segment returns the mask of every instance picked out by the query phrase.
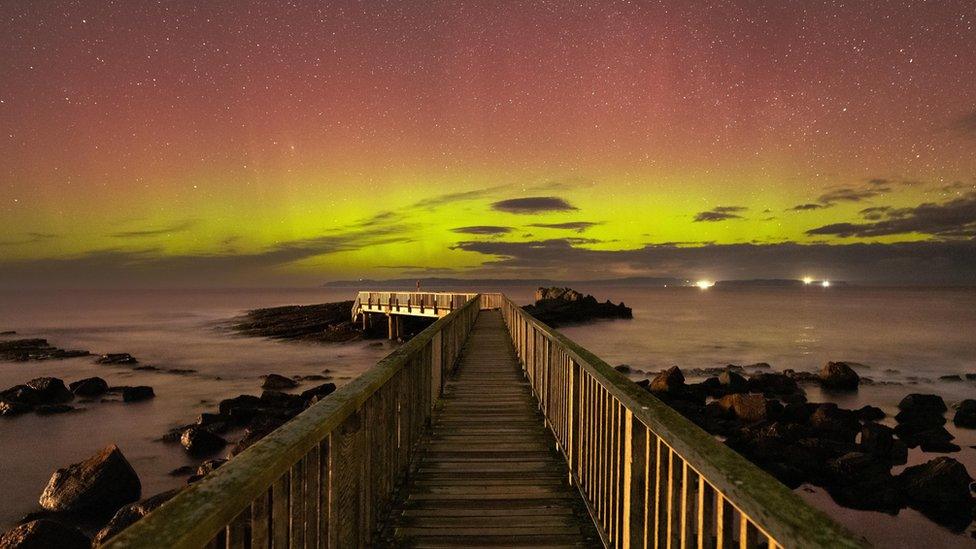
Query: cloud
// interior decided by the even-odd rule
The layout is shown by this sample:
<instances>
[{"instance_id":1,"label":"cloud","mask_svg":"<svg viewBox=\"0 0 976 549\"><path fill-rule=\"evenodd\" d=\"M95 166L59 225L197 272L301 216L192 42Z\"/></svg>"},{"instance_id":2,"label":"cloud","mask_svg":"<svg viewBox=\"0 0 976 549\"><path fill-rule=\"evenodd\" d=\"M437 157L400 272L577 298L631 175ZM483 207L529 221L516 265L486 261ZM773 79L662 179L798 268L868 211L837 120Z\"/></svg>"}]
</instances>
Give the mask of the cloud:
<instances>
[{"instance_id":1,"label":"cloud","mask_svg":"<svg viewBox=\"0 0 976 549\"><path fill-rule=\"evenodd\" d=\"M557 197L547 196L545 197L529 197L503 200L492 203L492 208L498 211L519 214L529 214L558 211L567 211L578 210L573 206L563 199Z\"/></svg>"},{"instance_id":2,"label":"cloud","mask_svg":"<svg viewBox=\"0 0 976 549\"><path fill-rule=\"evenodd\" d=\"M694 222L715 222L733 219L741 219L743 218L739 213L747 210L748 208L740 206L719 206L710 210L697 213L694 217Z\"/></svg>"},{"instance_id":3,"label":"cloud","mask_svg":"<svg viewBox=\"0 0 976 549\"><path fill-rule=\"evenodd\" d=\"M808 211L828 208L832 205L817 203L806 203L804 204L800 204L788 209L787 211Z\"/></svg>"},{"instance_id":4,"label":"cloud","mask_svg":"<svg viewBox=\"0 0 976 549\"><path fill-rule=\"evenodd\" d=\"M186 220L169 226L138 230L124 231L113 233L107 236L115 238L140 238L167 235L175 233L184 232L194 227L198 222L198 220Z\"/></svg>"},{"instance_id":5,"label":"cloud","mask_svg":"<svg viewBox=\"0 0 976 549\"><path fill-rule=\"evenodd\" d=\"M602 223L596 222L577 221L579 222L551 223L539 223L531 224L528 226L535 227L562 230L569 230L581 233L596 225L600 225Z\"/></svg>"},{"instance_id":6,"label":"cloud","mask_svg":"<svg viewBox=\"0 0 976 549\"><path fill-rule=\"evenodd\" d=\"M61 236L53 233L31 232L24 233L24 238L5 240L0 240L0 246L12 246L35 243L58 238Z\"/></svg>"},{"instance_id":7,"label":"cloud","mask_svg":"<svg viewBox=\"0 0 976 549\"><path fill-rule=\"evenodd\" d=\"M470 226L466 227L458 227L451 230L456 233L479 235L498 235L507 234L511 232L514 228L501 226Z\"/></svg>"},{"instance_id":8,"label":"cloud","mask_svg":"<svg viewBox=\"0 0 976 549\"><path fill-rule=\"evenodd\" d=\"M892 211L892 208L888 206L878 206L874 207L870 207L860 210L859 213L863 218L870 220L878 220L883 218L888 213Z\"/></svg>"},{"instance_id":9,"label":"cloud","mask_svg":"<svg viewBox=\"0 0 976 549\"><path fill-rule=\"evenodd\" d=\"M869 183L869 186L859 187L843 187L834 189L823 194L818 198L818 202L825 205L832 205L838 202L860 202L890 192L891 188L885 183Z\"/></svg>"},{"instance_id":10,"label":"cloud","mask_svg":"<svg viewBox=\"0 0 976 549\"><path fill-rule=\"evenodd\" d=\"M806 273L818 273L831 279L891 283L976 284L976 241L909 242L892 244L858 243L842 245L785 243L682 246L667 244L651 244L631 250L607 250L580 248L565 238L527 242L459 242L453 248L492 257L472 273L495 277L512 276L569 277L573 279L621 276L674 276L692 279L703 276L719 279L746 278L795 278Z\"/></svg>"},{"instance_id":11,"label":"cloud","mask_svg":"<svg viewBox=\"0 0 976 549\"><path fill-rule=\"evenodd\" d=\"M807 231L807 235L832 235L842 237L872 237L918 233L945 238L976 238L976 193L971 193L964 196L941 204L931 203L924 203L913 208L891 209L880 209L868 212L872 217L864 217L878 220L868 223L837 223L815 228Z\"/></svg>"},{"instance_id":12,"label":"cloud","mask_svg":"<svg viewBox=\"0 0 976 549\"><path fill-rule=\"evenodd\" d=\"M482 189L442 194L423 199L414 203L410 208L431 209L453 203L478 199L494 194L509 187L509 185L499 185Z\"/></svg>"}]
</instances>

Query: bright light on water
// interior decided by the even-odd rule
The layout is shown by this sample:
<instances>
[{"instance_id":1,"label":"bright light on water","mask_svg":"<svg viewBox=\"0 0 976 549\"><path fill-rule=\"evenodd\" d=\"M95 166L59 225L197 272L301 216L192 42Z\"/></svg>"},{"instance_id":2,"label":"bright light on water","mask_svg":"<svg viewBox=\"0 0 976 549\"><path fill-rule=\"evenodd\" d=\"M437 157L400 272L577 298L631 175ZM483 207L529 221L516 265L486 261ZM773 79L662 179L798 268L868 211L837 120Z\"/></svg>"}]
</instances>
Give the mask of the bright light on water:
<instances>
[{"instance_id":1,"label":"bright light on water","mask_svg":"<svg viewBox=\"0 0 976 549\"><path fill-rule=\"evenodd\" d=\"M701 289L704 290L714 286L714 282L707 280L700 280L696 282L696 286Z\"/></svg>"},{"instance_id":2,"label":"bright light on water","mask_svg":"<svg viewBox=\"0 0 976 549\"><path fill-rule=\"evenodd\" d=\"M803 283L808 285L812 283L813 282L813 278L811 277L805 277L801 280L803 280Z\"/></svg>"},{"instance_id":3,"label":"bright light on water","mask_svg":"<svg viewBox=\"0 0 976 549\"><path fill-rule=\"evenodd\" d=\"M820 284L824 287L828 287L830 286L830 282L829 280L825 280Z\"/></svg>"}]
</instances>

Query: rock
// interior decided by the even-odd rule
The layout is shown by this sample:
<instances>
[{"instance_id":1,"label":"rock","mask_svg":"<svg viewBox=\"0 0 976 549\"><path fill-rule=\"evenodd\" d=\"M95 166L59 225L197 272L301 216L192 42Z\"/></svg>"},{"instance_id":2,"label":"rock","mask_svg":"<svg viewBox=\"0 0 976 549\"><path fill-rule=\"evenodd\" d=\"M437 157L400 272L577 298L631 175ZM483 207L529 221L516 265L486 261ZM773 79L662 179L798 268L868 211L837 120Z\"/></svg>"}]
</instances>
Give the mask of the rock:
<instances>
[{"instance_id":1,"label":"rock","mask_svg":"<svg viewBox=\"0 0 976 549\"><path fill-rule=\"evenodd\" d=\"M140 479L117 446L111 445L83 461L58 470L54 473L39 499L41 506L48 511L61 511L91 514L106 514L115 512L121 506L139 499L141 488Z\"/></svg>"},{"instance_id":2,"label":"rock","mask_svg":"<svg viewBox=\"0 0 976 549\"><path fill-rule=\"evenodd\" d=\"M974 501L970 486L973 481L964 465L950 457L939 457L922 464L906 468L898 477L909 505L939 523L956 530L963 530L972 520L972 512Z\"/></svg>"},{"instance_id":3,"label":"rock","mask_svg":"<svg viewBox=\"0 0 976 549\"><path fill-rule=\"evenodd\" d=\"M953 418L953 423L958 427L973 429L976 428L976 400L970 399L966 399L961 402L957 408Z\"/></svg>"},{"instance_id":4,"label":"rock","mask_svg":"<svg viewBox=\"0 0 976 549\"><path fill-rule=\"evenodd\" d=\"M264 405L260 398L252 395L239 395L239 396L221 401L218 405L219 414L230 418L237 423L245 423L255 416L257 409Z\"/></svg>"},{"instance_id":5,"label":"rock","mask_svg":"<svg viewBox=\"0 0 976 549\"><path fill-rule=\"evenodd\" d=\"M62 359L89 355L88 351L59 349L49 344L46 339L35 338L31 339L22 339L6 341L0 341L0 361L18 361Z\"/></svg>"},{"instance_id":6,"label":"rock","mask_svg":"<svg viewBox=\"0 0 976 549\"><path fill-rule=\"evenodd\" d=\"M82 396L89 397L101 395L108 391L108 385L106 381L99 377L90 377L69 384L70 391L78 396Z\"/></svg>"},{"instance_id":7,"label":"rock","mask_svg":"<svg viewBox=\"0 0 976 549\"><path fill-rule=\"evenodd\" d=\"M901 423L895 426L895 431L900 439L904 441L909 448L914 448L918 446L922 446L924 451L953 451L948 444L955 437L941 425L929 426L907 423Z\"/></svg>"},{"instance_id":8,"label":"rock","mask_svg":"<svg viewBox=\"0 0 976 549\"><path fill-rule=\"evenodd\" d=\"M262 384L262 388L267 389L290 389L298 386L298 382L286 377L274 373L263 376L264 380Z\"/></svg>"},{"instance_id":9,"label":"rock","mask_svg":"<svg viewBox=\"0 0 976 549\"><path fill-rule=\"evenodd\" d=\"M846 362L827 362L822 368L819 373L821 383L825 388L838 391L856 391L858 387L860 379L859 375Z\"/></svg>"},{"instance_id":10,"label":"rock","mask_svg":"<svg viewBox=\"0 0 976 549\"><path fill-rule=\"evenodd\" d=\"M89 539L76 528L49 519L40 519L31 521L17 526L0 536L0 548L5 549L90 549L91 543Z\"/></svg>"},{"instance_id":11,"label":"rock","mask_svg":"<svg viewBox=\"0 0 976 549\"><path fill-rule=\"evenodd\" d=\"M194 426L183 431L180 441L182 445L190 455L201 456L212 454L227 446L227 441L206 429L198 426Z\"/></svg>"},{"instance_id":12,"label":"rock","mask_svg":"<svg viewBox=\"0 0 976 549\"><path fill-rule=\"evenodd\" d=\"M939 380L943 381L954 382L963 382L963 377L957 374L953 375L945 375L939 376Z\"/></svg>"},{"instance_id":13,"label":"rock","mask_svg":"<svg viewBox=\"0 0 976 549\"><path fill-rule=\"evenodd\" d=\"M25 384L35 390L44 404L57 404L67 402L73 399L74 395L68 389L60 379L51 377L41 377L30 380Z\"/></svg>"},{"instance_id":14,"label":"rock","mask_svg":"<svg viewBox=\"0 0 976 549\"><path fill-rule=\"evenodd\" d=\"M630 366L625 364L621 364L614 367L615 370L621 373L628 374L626 373L631 373L632 371Z\"/></svg>"},{"instance_id":15,"label":"rock","mask_svg":"<svg viewBox=\"0 0 976 549\"><path fill-rule=\"evenodd\" d=\"M786 369L783 373L798 383L813 383L820 384L821 380L819 375L817 373L809 372L797 372L791 369Z\"/></svg>"},{"instance_id":16,"label":"rock","mask_svg":"<svg viewBox=\"0 0 976 549\"><path fill-rule=\"evenodd\" d=\"M813 404L813 410L808 421L811 427L821 436L844 442L853 443L860 428L860 424L855 414L849 410L841 409L835 404L831 403Z\"/></svg>"},{"instance_id":17,"label":"rock","mask_svg":"<svg viewBox=\"0 0 976 549\"><path fill-rule=\"evenodd\" d=\"M316 397L320 399L332 393L336 390L336 384L329 382L331 383L325 383L309 389L301 393L300 398L307 400L311 400Z\"/></svg>"},{"instance_id":18,"label":"rock","mask_svg":"<svg viewBox=\"0 0 976 549\"><path fill-rule=\"evenodd\" d=\"M16 331L12 330L3 330L5 331L0 331L0 336L7 336L16 335L17 333Z\"/></svg>"},{"instance_id":19,"label":"rock","mask_svg":"<svg viewBox=\"0 0 976 549\"><path fill-rule=\"evenodd\" d=\"M908 395L898 404L898 408L903 411L925 411L939 413L944 413L947 409L944 400L939 395L914 393Z\"/></svg>"},{"instance_id":20,"label":"rock","mask_svg":"<svg viewBox=\"0 0 976 549\"><path fill-rule=\"evenodd\" d=\"M96 359L96 363L103 364L124 365L137 364L139 360L127 353L110 353L101 355Z\"/></svg>"},{"instance_id":21,"label":"rock","mask_svg":"<svg viewBox=\"0 0 976 549\"><path fill-rule=\"evenodd\" d=\"M718 376L718 380L726 391L730 393L740 393L748 391L748 382L745 377L730 368L728 368Z\"/></svg>"},{"instance_id":22,"label":"rock","mask_svg":"<svg viewBox=\"0 0 976 549\"><path fill-rule=\"evenodd\" d=\"M829 485L826 490L838 504L852 509L879 511L895 515L905 504L905 497L896 478L891 475L887 470L869 468L847 482ZM850 465L850 459L843 465ZM838 459L843 460L850 454Z\"/></svg>"},{"instance_id":23,"label":"rock","mask_svg":"<svg viewBox=\"0 0 976 549\"><path fill-rule=\"evenodd\" d=\"M748 380L749 392L760 392L770 396L793 394L800 391L796 381L785 374L775 373L762 373L751 376Z\"/></svg>"},{"instance_id":24,"label":"rock","mask_svg":"<svg viewBox=\"0 0 976 549\"><path fill-rule=\"evenodd\" d=\"M966 380L976 380L976 373L965 373L964 376Z\"/></svg>"},{"instance_id":25,"label":"rock","mask_svg":"<svg viewBox=\"0 0 976 549\"><path fill-rule=\"evenodd\" d=\"M255 337L267 337L279 339L337 342L349 341L361 338L363 333L349 323L349 317L354 301L341 302L309 305L276 307L252 310L242 317L238 318L231 328L245 335Z\"/></svg>"},{"instance_id":26,"label":"rock","mask_svg":"<svg viewBox=\"0 0 976 549\"><path fill-rule=\"evenodd\" d=\"M133 386L131 387L124 387L122 393L123 402L129 403L147 400L155 397L152 387L146 386Z\"/></svg>"},{"instance_id":27,"label":"rock","mask_svg":"<svg viewBox=\"0 0 976 549\"><path fill-rule=\"evenodd\" d=\"M18 402L0 399L0 416L6 417L10 417L22 414L31 411L31 407L30 405Z\"/></svg>"},{"instance_id":28,"label":"rock","mask_svg":"<svg viewBox=\"0 0 976 549\"><path fill-rule=\"evenodd\" d=\"M768 399L764 395L752 393L748 394L735 393L724 397L719 400L718 404L725 409L730 411L739 419L746 422L755 422L774 418L782 411L782 407L779 402L772 399Z\"/></svg>"},{"instance_id":29,"label":"rock","mask_svg":"<svg viewBox=\"0 0 976 549\"><path fill-rule=\"evenodd\" d=\"M589 295L584 296L571 288L537 288L535 304L522 307L528 312L541 321L552 326L557 326L562 323L581 322L601 318L607 319L618 318L628 319L632 318L632 310L621 303L616 305L608 301L603 303L598 302L593 296Z\"/></svg>"},{"instance_id":30,"label":"rock","mask_svg":"<svg viewBox=\"0 0 976 549\"><path fill-rule=\"evenodd\" d=\"M847 453L828 462L828 468L834 478L833 482L837 484L851 484L867 476L874 477L890 473L891 465L885 461L878 461L875 456L855 451Z\"/></svg>"},{"instance_id":31,"label":"rock","mask_svg":"<svg viewBox=\"0 0 976 549\"><path fill-rule=\"evenodd\" d=\"M656 393L676 393L680 391L684 388L684 383L685 379L680 369L676 365L658 374L650 383L650 391Z\"/></svg>"},{"instance_id":32,"label":"rock","mask_svg":"<svg viewBox=\"0 0 976 549\"><path fill-rule=\"evenodd\" d=\"M34 389L26 385L17 385L3 391L0 396L4 401L13 402L29 406L39 405L45 403L40 393Z\"/></svg>"},{"instance_id":33,"label":"rock","mask_svg":"<svg viewBox=\"0 0 976 549\"><path fill-rule=\"evenodd\" d=\"M866 405L854 411L854 413L861 421L877 421L885 418L886 416L884 411L877 407Z\"/></svg>"},{"instance_id":34,"label":"rock","mask_svg":"<svg viewBox=\"0 0 976 549\"><path fill-rule=\"evenodd\" d=\"M189 465L184 465L172 470L168 474L171 476L186 476L194 474L196 469Z\"/></svg>"},{"instance_id":35,"label":"rock","mask_svg":"<svg viewBox=\"0 0 976 549\"><path fill-rule=\"evenodd\" d=\"M204 462L198 467L193 475L187 479L187 484L191 484L200 480L227 462L227 459L211 459Z\"/></svg>"},{"instance_id":36,"label":"rock","mask_svg":"<svg viewBox=\"0 0 976 549\"><path fill-rule=\"evenodd\" d=\"M903 464L907 462L907 447L902 441L895 439L895 433L893 429L887 426L875 423L866 423L861 427L860 438L857 448L860 452L873 456L890 464Z\"/></svg>"},{"instance_id":37,"label":"rock","mask_svg":"<svg viewBox=\"0 0 976 549\"><path fill-rule=\"evenodd\" d=\"M111 538L177 495L182 489L178 488L166 491L141 501L127 505L118 510L106 526L97 533L94 539L94 545L104 544Z\"/></svg>"}]
</instances>

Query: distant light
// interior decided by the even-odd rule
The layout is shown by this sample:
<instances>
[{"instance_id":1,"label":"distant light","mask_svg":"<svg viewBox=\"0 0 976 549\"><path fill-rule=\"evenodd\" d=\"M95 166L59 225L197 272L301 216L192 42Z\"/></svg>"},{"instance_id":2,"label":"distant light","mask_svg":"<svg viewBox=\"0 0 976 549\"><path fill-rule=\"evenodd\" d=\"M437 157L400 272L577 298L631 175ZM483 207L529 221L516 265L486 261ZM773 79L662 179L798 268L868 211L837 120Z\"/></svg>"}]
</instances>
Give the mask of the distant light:
<instances>
[{"instance_id":1,"label":"distant light","mask_svg":"<svg viewBox=\"0 0 976 549\"><path fill-rule=\"evenodd\" d=\"M830 282L829 280L825 280L821 282L821 285L824 287L828 287L830 286Z\"/></svg>"},{"instance_id":2,"label":"distant light","mask_svg":"<svg viewBox=\"0 0 976 549\"><path fill-rule=\"evenodd\" d=\"M715 283L711 281L707 280L698 280L695 285L699 288L703 290L707 289L713 286L714 286Z\"/></svg>"},{"instance_id":3,"label":"distant light","mask_svg":"<svg viewBox=\"0 0 976 549\"><path fill-rule=\"evenodd\" d=\"M808 285L814 282L812 277L805 277L802 279L803 283Z\"/></svg>"}]
</instances>

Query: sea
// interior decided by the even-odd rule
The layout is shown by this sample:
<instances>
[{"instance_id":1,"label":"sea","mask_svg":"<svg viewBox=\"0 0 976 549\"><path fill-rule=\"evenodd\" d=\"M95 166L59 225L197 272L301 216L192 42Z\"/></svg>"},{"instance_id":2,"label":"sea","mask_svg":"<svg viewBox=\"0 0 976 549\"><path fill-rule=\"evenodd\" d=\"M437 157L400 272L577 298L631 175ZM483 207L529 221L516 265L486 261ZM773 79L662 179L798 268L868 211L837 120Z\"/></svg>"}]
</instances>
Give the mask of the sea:
<instances>
[{"instance_id":1,"label":"sea","mask_svg":"<svg viewBox=\"0 0 976 549\"><path fill-rule=\"evenodd\" d=\"M142 403L100 402L80 404L77 412L42 417L30 414L0 420L0 529L6 529L38 507L38 497L55 469L81 460L110 444L117 444L141 477L144 497L184 484L184 478L168 474L180 466L198 464L177 446L158 440L170 428L194 422L200 413L214 410L220 400L243 394L260 394L261 376L270 373L292 376L321 375L341 385L358 376L395 348L392 342L360 341L341 344L290 342L240 336L228 329L228 321L250 309L280 305L321 303L354 299L356 288L327 287L262 289L0 291L0 331L17 331L0 339L42 337L62 349L85 349L97 354L129 352L150 369L96 364L91 357L33 362L0 362L0 389L37 377L54 376L69 382L97 375L112 385L150 385L157 397ZM976 373L976 288L792 287L635 287L582 284L575 289L633 307L633 320L610 320L563 327L561 331L612 365L628 364L636 381L675 364L684 370L766 362L775 370L817 371L828 360L857 362L860 375L875 381L850 395L823 394L807 386L809 401L833 401L845 407L879 406L892 417L904 395L914 392L941 394L950 406L965 398L976 398L976 381L966 380L965 373ZM972 532L952 533L909 508L895 515L842 509L820 488L803 485L797 493L879 547L907 547L923 542L930 547L974 546ZM976 475L976 431L956 428L947 423L962 451L951 454ZM502 290L518 303L531 303L534 288L513 286ZM941 455L911 451L909 466ZM958 374L963 380L940 379Z\"/></svg>"}]
</instances>

